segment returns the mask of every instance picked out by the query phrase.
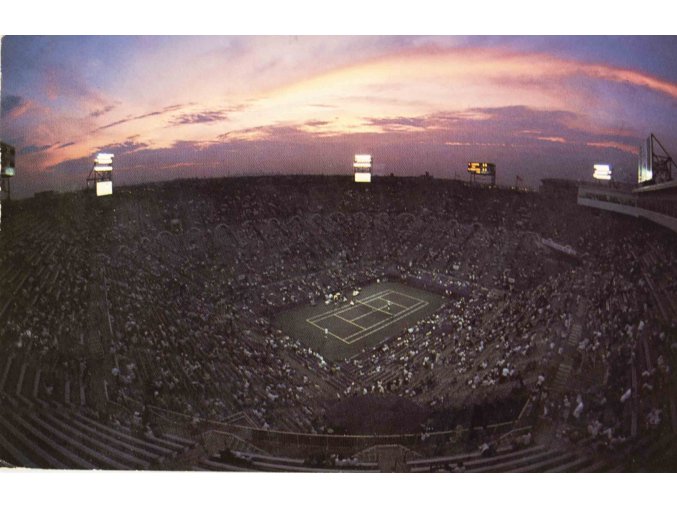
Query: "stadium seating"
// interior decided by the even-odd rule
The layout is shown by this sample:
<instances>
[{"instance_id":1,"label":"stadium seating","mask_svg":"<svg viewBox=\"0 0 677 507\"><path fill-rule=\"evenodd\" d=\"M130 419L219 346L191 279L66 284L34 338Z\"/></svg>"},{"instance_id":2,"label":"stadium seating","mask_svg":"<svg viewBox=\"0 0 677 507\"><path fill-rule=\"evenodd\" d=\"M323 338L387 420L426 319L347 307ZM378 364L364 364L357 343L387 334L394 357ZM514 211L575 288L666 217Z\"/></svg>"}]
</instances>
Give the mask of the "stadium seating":
<instances>
[{"instance_id":1,"label":"stadium seating","mask_svg":"<svg viewBox=\"0 0 677 507\"><path fill-rule=\"evenodd\" d=\"M326 414L339 400L364 395L395 395L409 399L431 413L419 444L404 436L400 443L425 457L407 463L415 472L463 463L466 471L573 471L614 469L624 452L638 454L638 469L673 456L670 450L640 453L637 442L665 443L676 430L675 369L677 310L677 240L671 232L624 217L609 215L534 193L472 187L461 182L391 178L357 189L341 178L264 177L163 183L122 188L107 207L82 192L55 196L51 207L35 199L18 202L0 236L0 402L1 406L0 459L16 465L56 468L171 468L186 465L198 469L313 470L298 450L264 448L270 457L245 450L240 461L227 462L210 452L186 455L206 431L220 429L246 440L243 428L308 436L336 434ZM446 297L439 310L383 342L335 362L275 328L273 321L283 310L324 302L327 294L350 291L378 280L404 283ZM544 430L548 437L525 449L502 450L493 456L476 455L483 439L494 440L527 422ZM374 460L339 469L377 470ZM584 437L597 454L586 454L578 442ZM155 414L139 423L134 412Z\"/></svg>"}]
</instances>

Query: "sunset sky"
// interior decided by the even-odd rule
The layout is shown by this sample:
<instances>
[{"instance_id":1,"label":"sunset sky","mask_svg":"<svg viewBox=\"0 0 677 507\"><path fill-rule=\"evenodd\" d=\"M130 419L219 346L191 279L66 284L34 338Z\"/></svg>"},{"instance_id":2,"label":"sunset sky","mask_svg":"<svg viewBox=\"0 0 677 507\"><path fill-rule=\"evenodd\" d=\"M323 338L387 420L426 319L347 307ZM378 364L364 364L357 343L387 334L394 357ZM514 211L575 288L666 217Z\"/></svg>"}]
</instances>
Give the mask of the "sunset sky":
<instances>
[{"instance_id":1,"label":"sunset sky","mask_svg":"<svg viewBox=\"0 0 677 507\"><path fill-rule=\"evenodd\" d=\"M417 175L428 171L436 177L465 177L465 166L470 160L496 162L499 184L511 184L517 174L535 188L543 177L591 179L593 163L608 162L625 180L636 176L638 143L653 131L672 154L677 154L677 37L355 37L96 37L3 37L0 137L17 148L17 174L12 189L18 197L49 189L64 190L82 187L97 151L115 153L115 183L122 184L180 177L272 173L350 173L354 152L373 152L377 174Z\"/></svg>"}]
</instances>

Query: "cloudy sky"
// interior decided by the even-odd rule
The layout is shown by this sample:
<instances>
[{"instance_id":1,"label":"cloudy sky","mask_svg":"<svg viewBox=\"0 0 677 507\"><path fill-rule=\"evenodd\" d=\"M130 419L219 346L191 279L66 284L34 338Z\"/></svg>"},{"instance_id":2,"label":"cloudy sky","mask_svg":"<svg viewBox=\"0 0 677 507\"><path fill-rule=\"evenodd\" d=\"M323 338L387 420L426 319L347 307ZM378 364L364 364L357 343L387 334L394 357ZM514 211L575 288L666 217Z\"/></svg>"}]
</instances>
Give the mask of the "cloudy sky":
<instances>
[{"instance_id":1,"label":"cloudy sky","mask_svg":"<svg viewBox=\"0 0 677 507\"><path fill-rule=\"evenodd\" d=\"M591 178L593 163L610 162L619 174L634 178L639 141L654 132L671 153L677 154L677 37L326 37L28 37L10 36L2 38L2 109L0 137L17 148L17 172L12 191L23 196L45 189L65 190L82 186L97 151L114 152L117 184L181 177L265 173L349 173L354 152L373 152L377 172L416 175L427 171L438 177L465 177L465 165L472 160L496 162L499 183L512 184L517 174L534 187L542 177Z\"/></svg>"}]
</instances>

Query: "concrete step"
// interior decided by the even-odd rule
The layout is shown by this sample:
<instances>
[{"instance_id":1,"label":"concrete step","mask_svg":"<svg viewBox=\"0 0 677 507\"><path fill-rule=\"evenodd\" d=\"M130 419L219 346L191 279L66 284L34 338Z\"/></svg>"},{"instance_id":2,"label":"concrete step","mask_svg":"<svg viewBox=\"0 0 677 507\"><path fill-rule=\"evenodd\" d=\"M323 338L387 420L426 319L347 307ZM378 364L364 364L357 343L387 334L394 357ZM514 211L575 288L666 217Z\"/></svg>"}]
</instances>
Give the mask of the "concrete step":
<instances>
[{"instance_id":1,"label":"concrete step","mask_svg":"<svg viewBox=\"0 0 677 507\"><path fill-rule=\"evenodd\" d=\"M36 440L35 436L31 434L27 434L6 418L5 420L0 414L0 434L10 438L18 445L23 453L29 456L31 461L35 462L41 467L65 469L70 467L66 464L58 459L38 442Z\"/></svg>"},{"instance_id":2,"label":"concrete step","mask_svg":"<svg viewBox=\"0 0 677 507\"><path fill-rule=\"evenodd\" d=\"M27 363L23 363L20 370L19 377L16 387L16 391L15 392L16 396L20 396L21 394L22 389L27 367Z\"/></svg>"},{"instance_id":3,"label":"concrete step","mask_svg":"<svg viewBox=\"0 0 677 507\"><path fill-rule=\"evenodd\" d=\"M7 358L0 382L0 392L4 391L11 367L14 360L14 355L12 354Z\"/></svg>"},{"instance_id":4,"label":"concrete step","mask_svg":"<svg viewBox=\"0 0 677 507\"><path fill-rule=\"evenodd\" d=\"M42 371L39 367L36 371L33 384L32 394L33 398L38 398L40 382L41 374Z\"/></svg>"}]
</instances>

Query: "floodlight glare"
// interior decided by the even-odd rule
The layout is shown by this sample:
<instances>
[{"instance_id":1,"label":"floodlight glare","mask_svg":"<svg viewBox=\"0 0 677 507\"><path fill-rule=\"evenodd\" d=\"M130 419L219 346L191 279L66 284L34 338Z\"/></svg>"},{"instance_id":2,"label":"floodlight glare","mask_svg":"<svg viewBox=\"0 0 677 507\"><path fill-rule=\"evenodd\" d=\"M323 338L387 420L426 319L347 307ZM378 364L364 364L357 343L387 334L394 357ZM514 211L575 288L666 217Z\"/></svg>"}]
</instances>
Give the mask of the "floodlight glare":
<instances>
[{"instance_id":1,"label":"floodlight glare","mask_svg":"<svg viewBox=\"0 0 677 507\"><path fill-rule=\"evenodd\" d=\"M114 154L103 153L99 153L96 157L95 160L95 164L100 165L109 165L113 163L113 160Z\"/></svg>"},{"instance_id":2,"label":"floodlight glare","mask_svg":"<svg viewBox=\"0 0 677 507\"><path fill-rule=\"evenodd\" d=\"M593 178L599 180L611 180L612 171L608 164L594 164L594 169Z\"/></svg>"},{"instance_id":3,"label":"floodlight glare","mask_svg":"<svg viewBox=\"0 0 677 507\"><path fill-rule=\"evenodd\" d=\"M99 196L112 195L113 192L112 181L98 181L96 184L96 195Z\"/></svg>"},{"instance_id":4,"label":"floodlight glare","mask_svg":"<svg viewBox=\"0 0 677 507\"><path fill-rule=\"evenodd\" d=\"M108 153L98 153L94 159L94 164L87 179L88 188L90 183L94 183L96 188L96 195L99 196L111 195L113 191L112 186L113 162L114 154Z\"/></svg>"},{"instance_id":5,"label":"floodlight glare","mask_svg":"<svg viewBox=\"0 0 677 507\"><path fill-rule=\"evenodd\" d=\"M368 154L356 154L354 158L353 168L357 171L364 172L370 172L372 168L372 155Z\"/></svg>"}]
</instances>

